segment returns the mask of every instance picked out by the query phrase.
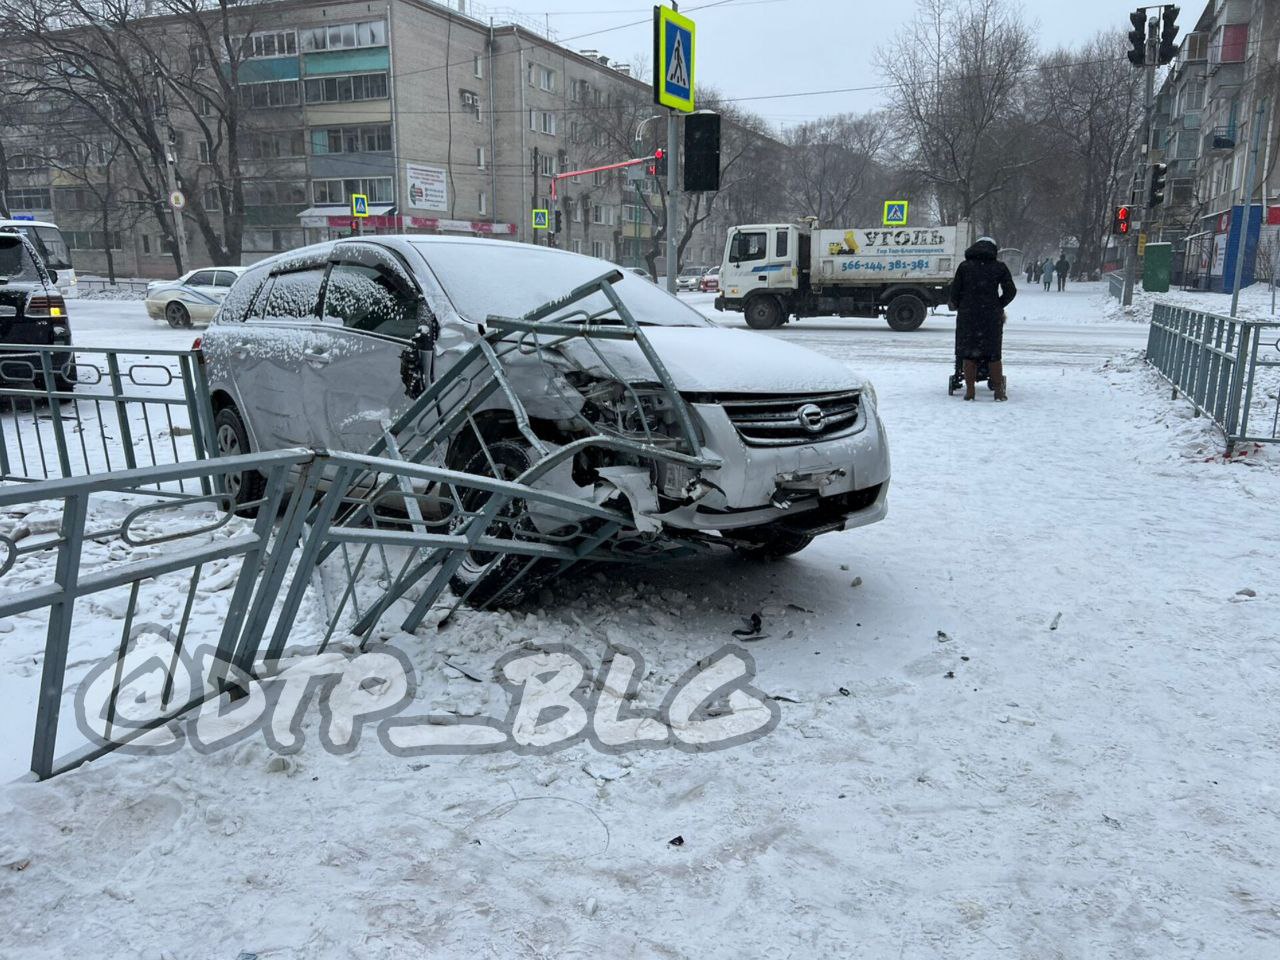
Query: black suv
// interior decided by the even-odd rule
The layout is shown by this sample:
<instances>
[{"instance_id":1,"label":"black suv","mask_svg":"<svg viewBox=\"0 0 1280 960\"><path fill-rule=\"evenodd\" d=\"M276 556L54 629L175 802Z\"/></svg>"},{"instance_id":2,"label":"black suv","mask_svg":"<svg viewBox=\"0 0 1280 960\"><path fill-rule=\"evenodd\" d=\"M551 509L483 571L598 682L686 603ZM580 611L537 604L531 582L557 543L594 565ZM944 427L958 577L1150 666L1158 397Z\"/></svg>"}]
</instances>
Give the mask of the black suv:
<instances>
[{"instance_id":1,"label":"black suv","mask_svg":"<svg viewBox=\"0 0 1280 960\"><path fill-rule=\"evenodd\" d=\"M56 286L57 273L47 268L29 241L19 233L0 231L0 384L17 386L30 385L40 389L51 387L60 393L74 390L75 372L71 351L23 351L21 345L71 345L71 335L65 301ZM46 386L44 373L46 353L54 383Z\"/></svg>"}]
</instances>

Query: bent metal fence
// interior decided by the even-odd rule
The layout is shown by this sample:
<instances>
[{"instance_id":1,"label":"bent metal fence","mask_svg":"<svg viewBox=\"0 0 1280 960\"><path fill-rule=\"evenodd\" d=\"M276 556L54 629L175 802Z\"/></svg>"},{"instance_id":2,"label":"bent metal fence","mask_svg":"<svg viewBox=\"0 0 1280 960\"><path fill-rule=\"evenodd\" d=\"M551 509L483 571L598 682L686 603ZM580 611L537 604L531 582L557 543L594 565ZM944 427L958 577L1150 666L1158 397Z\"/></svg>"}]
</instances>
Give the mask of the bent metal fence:
<instances>
[{"instance_id":1,"label":"bent metal fence","mask_svg":"<svg viewBox=\"0 0 1280 960\"><path fill-rule=\"evenodd\" d=\"M1241 442L1280 443L1280 321L1264 321L1233 318L1158 302L1153 309L1146 359L1172 386L1175 400L1181 392L1193 405L1197 413L1210 417L1223 432L1228 456Z\"/></svg>"},{"instance_id":2,"label":"bent metal fence","mask_svg":"<svg viewBox=\"0 0 1280 960\"><path fill-rule=\"evenodd\" d=\"M663 473L670 504L694 504L719 462L704 455L692 415L643 332L611 287L621 275L611 272L518 319L489 318L485 335L428 387L422 357L409 350L403 372L411 402L366 455L294 450L162 465L151 448L147 466L102 473L89 455L68 462L67 420L54 415L51 424L61 477L0 488L0 618L17 618L25 629L13 632L41 671L34 699L32 771L43 779L150 734L211 699L245 690L252 678L269 676L287 655L324 652L339 630L366 643L385 628L414 631L434 607L492 606L594 559L631 562L702 549L700 538L665 539L646 499L653 469ZM531 375L552 386L565 431L554 439L539 435L513 381ZM201 367L172 352L182 374L194 434L210 438ZM100 400L109 410L152 400L126 394L118 352L100 350L114 390ZM265 480L259 501L237 504L224 492L228 475L254 469ZM55 406L66 392L48 386L50 360L42 362L45 381L7 395ZM59 721L70 711L77 717L74 732ZM132 425L137 417L121 413L116 423ZM635 351L613 352L607 346L626 343ZM71 476L81 465L93 476Z\"/></svg>"},{"instance_id":3,"label":"bent metal fence","mask_svg":"<svg viewBox=\"0 0 1280 960\"><path fill-rule=\"evenodd\" d=\"M0 344L0 480L36 481L185 462L213 457L213 412L198 350L153 350ZM188 478L173 482L182 490L198 481Z\"/></svg>"}]
</instances>

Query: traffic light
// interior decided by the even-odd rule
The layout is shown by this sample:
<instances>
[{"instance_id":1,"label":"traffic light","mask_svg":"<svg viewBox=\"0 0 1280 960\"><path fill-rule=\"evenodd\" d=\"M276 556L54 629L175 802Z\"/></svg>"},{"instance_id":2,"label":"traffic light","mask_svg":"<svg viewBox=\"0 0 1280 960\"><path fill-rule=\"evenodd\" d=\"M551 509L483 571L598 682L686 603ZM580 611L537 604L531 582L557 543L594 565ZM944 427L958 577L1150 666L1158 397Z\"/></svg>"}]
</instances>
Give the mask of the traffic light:
<instances>
[{"instance_id":1,"label":"traffic light","mask_svg":"<svg viewBox=\"0 0 1280 960\"><path fill-rule=\"evenodd\" d=\"M1127 55L1130 62L1135 66L1144 66L1146 61L1147 22L1144 10L1140 8L1130 14L1130 20L1133 28L1127 35L1132 48Z\"/></svg>"},{"instance_id":2,"label":"traffic light","mask_svg":"<svg viewBox=\"0 0 1280 960\"><path fill-rule=\"evenodd\" d=\"M1169 63L1175 56L1177 52L1177 47L1175 42L1179 29L1175 22L1180 11L1178 7L1170 5L1164 8L1162 16L1162 29L1159 48L1158 63L1162 65Z\"/></svg>"},{"instance_id":3,"label":"traffic light","mask_svg":"<svg viewBox=\"0 0 1280 960\"><path fill-rule=\"evenodd\" d=\"M684 121L684 190L688 192L711 192L720 189L721 161L721 118L719 114L707 112L689 114Z\"/></svg>"},{"instance_id":4,"label":"traffic light","mask_svg":"<svg viewBox=\"0 0 1280 960\"><path fill-rule=\"evenodd\" d=\"M1131 226L1131 208L1128 206L1121 206L1116 209L1115 218L1113 224L1113 232L1118 234L1125 235L1129 234Z\"/></svg>"},{"instance_id":5,"label":"traffic light","mask_svg":"<svg viewBox=\"0 0 1280 960\"><path fill-rule=\"evenodd\" d=\"M1165 198L1165 188L1168 170L1167 163L1156 162L1151 165L1150 178L1150 186L1148 200L1148 207L1154 207L1163 203Z\"/></svg>"},{"instance_id":6,"label":"traffic light","mask_svg":"<svg viewBox=\"0 0 1280 960\"><path fill-rule=\"evenodd\" d=\"M558 209L554 210L553 229L553 233L558 234L562 231L562 211Z\"/></svg>"},{"instance_id":7,"label":"traffic light","mask_svg":"<svg viewBox=\"0 0 1280 960\"><path fill-rule=\"evenodd\" d=\"M648 172L651 177L663 177L667 175L668 170L666 153L661 147L655 150L648 167Z\"/></svg>"}]
</instances>

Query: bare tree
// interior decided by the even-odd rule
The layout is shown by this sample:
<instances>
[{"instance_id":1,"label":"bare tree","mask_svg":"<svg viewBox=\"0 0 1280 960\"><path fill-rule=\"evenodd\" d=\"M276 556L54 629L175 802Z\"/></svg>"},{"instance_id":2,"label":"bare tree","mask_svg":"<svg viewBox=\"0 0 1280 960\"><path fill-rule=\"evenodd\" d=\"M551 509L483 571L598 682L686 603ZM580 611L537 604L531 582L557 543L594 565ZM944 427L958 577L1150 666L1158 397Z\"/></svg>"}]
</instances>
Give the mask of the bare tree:
<instances>
[{"instance_id":1,"label":"bare tree","mask_svg":"<svg viewBox=\"0 0 1280 960\"><path fill-rule=\"evenodd\" d=\"M914 172L934 189L940 216L948 221L973 215L983 201L1007 187L1017 171L1036 160L1032 158L1011 158L1008 149L1011 121L1016 119L1017 89L1023 72L1035 54L1031 33L1009 0L919 0L920 11L879 59L881 68L893 82L892 111Z\"/></svg>"},{"instance_id":2,"label":"bare tree","mask_svg":"<svg viewBox=\"0 0 1280 960\"><path fill-rule=\"evenodd\" d=\"M167 200L170 177L188 197L188 211L214 263L239 263L245 218L239 144L244 116L239 70L249 54L243 38L252 31L256 2L227 0L0 0L0 28L39 66L38 92L92 118L96 126L119 131L123 153L132 167L132 179L148 202L181 272L183 268ZM186 126L204 147L196 157L183 156L176 148ZM217 204L205 203L206 190L212 190Z\"/></svg>"},{"instance_id":3,"label":"bare tree","mask_svg":"<svg viewBox=\"0 0 1280 960\"><path fill-rule=\"evenodd\" d=\"M792 215L796 217L816 217L822 226L834 226L850 222L864 197L864 190L878 170L887 134L886 118L879 113L861 115L846 114L823 118L803 124L790 130L785 138L788 149L786 187Z\"/></svg>"}]
</instances>

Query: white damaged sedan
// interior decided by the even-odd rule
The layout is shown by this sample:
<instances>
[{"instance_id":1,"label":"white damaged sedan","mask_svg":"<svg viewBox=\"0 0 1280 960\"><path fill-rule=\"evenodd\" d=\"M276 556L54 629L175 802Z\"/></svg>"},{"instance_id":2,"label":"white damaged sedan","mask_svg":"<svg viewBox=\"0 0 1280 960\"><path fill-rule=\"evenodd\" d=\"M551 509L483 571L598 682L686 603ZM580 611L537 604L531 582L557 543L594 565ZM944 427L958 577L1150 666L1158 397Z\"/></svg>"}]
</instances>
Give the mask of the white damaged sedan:
<instances>
[{"instance_id":1,"label":"white damaged sedan","mask_svg":"<svg viewBox=\"0 0 1280 960\"><path fill-rule=\"evenodd\" d=\"M166 321L173 328L188 328L197 323L204 324L211 320L234 283L246 270L242 267L220 267L193 270L172 281L152 281L148 286L145 303L148 313L153 319Z\"/></svg>"},{"instance_id":2,"label":"white damaged sedan","mask_svg":"<svg viewBox=\"0 0 1280 960\"><path fill-rule=\"evenodd\" d=\"M869 524L886 517L890 472L889 450L872 384L837 361L763 334L722 328L653 284L604 261L546 248L500 241L410 236L381 236L337 241L292 252L256 265L238 282L202 341L212 391L219 448L227 454L298 446L364 452L380 439L381 427L461 363L484 337L507 348L502 362L507 385L467 414L487 450L458 435L447 448L446 467L480 473L496 461L491 450L501 447L512 479L533 468L540 449L566 452L540 483L598 503L624 499L639 528L679 539L720 542L749 555L778 557L798 552L820 534ZM257 496L256 477L247 475L234 485L241 503ZM422 372L416 393L403 373L407 356ZM610 326L628 325L641 336L604 336ZM525 333L501 339L502 317ZM643 450L667 451L646 459Z\"/></svg>"}]
</instances>

